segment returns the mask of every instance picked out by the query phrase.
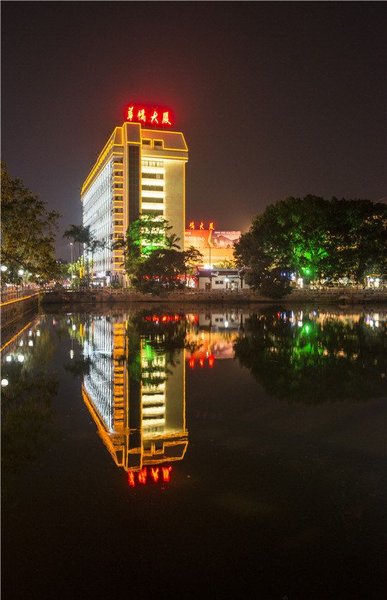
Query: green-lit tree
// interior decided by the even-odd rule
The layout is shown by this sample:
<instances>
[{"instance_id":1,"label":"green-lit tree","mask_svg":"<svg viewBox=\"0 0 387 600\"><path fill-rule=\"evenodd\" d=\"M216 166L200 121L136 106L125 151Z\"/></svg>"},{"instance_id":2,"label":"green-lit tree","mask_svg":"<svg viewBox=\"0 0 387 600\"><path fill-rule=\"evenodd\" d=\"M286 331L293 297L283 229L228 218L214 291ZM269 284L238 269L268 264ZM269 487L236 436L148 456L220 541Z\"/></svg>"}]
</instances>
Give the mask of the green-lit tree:
<instances>
[{"instance_id":1,"label":"green-lit tree","mask_svg":"<svg viewBox=\"0 0 387 600\"><path fill-rule=\"evenodd\" d=\"M242 365L250 369L254 377L263 385L267 392L275 397L295 402L317 403L340 400L364 400L372 398L383 397L385 388L384 374L387 366L386 327L383 322L379 328L368 327L364 316L358 319L348 318L344 319L332 314L304 314L301 324L296 315L290 311L270 308L259 314L253 314L245 321L244 332L235 343L235 355Z\"/></svg>"},{"instance_id":2,"label":"green-lit tree","mask_svg":"<svg viewBox=\"0 0 387 600\"><path fill-rule=\"evenodd\" d=\"M142 291L157 294L163 293L184 287L187 280L192 274L202 255L192 247L184 252L179 247L179 239L176 234L169 232L173 228L166 219L149 215L143 215L138 219L132 222L128 228L125 239L119 239L112 245L123 250L125 269L132 286Z\"/></svg>"},{"instance_id":3,"label":"green-lit tree","mask_svg":"<svg viewBox=\"0 0 387 600\"><path fill-rule=\"evenodd\" d=\"M386 271L387 205L363 200L328 200L310 195L303 198L288 198L269 206L263 213L255 218L248 233L242 235L235 247L235 255L238 265L247 269L246 280L252 287L261 291L263 286L272 280L276 282L275 288L279 291L282 285L285 292L288 288L281 279L285 279L291 272L308 282L319 280L346 276L357 282L361 281L369 270L383 275Z\"/></svg>"},{"instance_id":4,"label":"green-lit tree","mask_svg":"<svg viewBox=\"0 0 387 600\"><path fill-rule=\"evenodd\" d=\"M12 280L17 276L17 272L22 269L42 281L47 281L58 276L58 264L55 258L55 234L60 215L55 211L48 211L44 202L24 186L21 180L13 177L9 174L6 164L1 162L1 248L2 264L8 269L2 273L3 281Z\"/></svg>"}]
</instances>

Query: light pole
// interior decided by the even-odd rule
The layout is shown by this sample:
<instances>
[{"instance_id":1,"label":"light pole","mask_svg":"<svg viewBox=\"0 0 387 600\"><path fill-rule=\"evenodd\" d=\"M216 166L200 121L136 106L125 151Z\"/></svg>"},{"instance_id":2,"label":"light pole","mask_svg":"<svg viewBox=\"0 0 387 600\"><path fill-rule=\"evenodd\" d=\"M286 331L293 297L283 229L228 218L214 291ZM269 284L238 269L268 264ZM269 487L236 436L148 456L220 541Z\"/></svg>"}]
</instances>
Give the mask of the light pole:
<instances>
[{"instance_id":1,"label":"light pole","mask_svg":"<svg viewBox=\"0 0 387 600\"><path fill-rule=\"evenodd\" d=\"M73 262L73 242L70 242L70 246L71 260L71 265Z\"/></svg>"}]
</instances>

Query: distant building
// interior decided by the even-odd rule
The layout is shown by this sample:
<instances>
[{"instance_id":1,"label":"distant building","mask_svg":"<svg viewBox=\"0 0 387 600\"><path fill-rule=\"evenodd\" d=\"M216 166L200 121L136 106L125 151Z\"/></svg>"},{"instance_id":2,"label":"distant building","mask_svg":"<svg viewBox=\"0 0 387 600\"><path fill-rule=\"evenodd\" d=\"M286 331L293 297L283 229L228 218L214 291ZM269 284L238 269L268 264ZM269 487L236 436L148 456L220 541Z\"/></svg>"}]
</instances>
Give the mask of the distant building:
<instances>
[{"instance_id":1,"label":"distant building","mask_svg":"<svg viewBox=\"0 0 387 600\"><path fill-rule=\"evenodd\" d=\"M94 252L93 256L89 256L93 263L93 276L104 279L109 284L111 280L124 278L123 257L122 249L112 249L112 243L124 237L129 224L145 214L163 217L172 225L171 233L175 233L180 239L184 240L185 208L185 166L188 160L188 149L183 133L170 130L173 126L169 111L162 109L148 109L140 106L130 105L127 110L127 121L114 129L83 184L81 192L83 226L89 226L93 238L104 243L104 248Z\"/></svg>"},{"instance_id":2,"label":"distant building","mask_svg":"<svg viewBox=\"0 0 387 600\"><path fill-rule=\"evenodd\" d=\"M198 285L198 289L210 291L211 290L220 290L218 291L227 290L235 291L249 289L249 285L245 281L242 273L236 269L217 269L203 269L199 270L197 275Z\"/></svg>"},{"instance_id":3,"label":"distant building","mask_svg":"<svg viewBox=\"0 0 387 600\"><path fill-rule=\"evenodd\" d=\"M222 267L226 261L235 265L234 252L234 245L239 239L241 235L241 231L215 231L211 228L207 229L197 229L189 228L185 230L184 243L185 249L192 246L201 252L203 256L202 266L214 267Z\"/></svg>"}]
</instances>

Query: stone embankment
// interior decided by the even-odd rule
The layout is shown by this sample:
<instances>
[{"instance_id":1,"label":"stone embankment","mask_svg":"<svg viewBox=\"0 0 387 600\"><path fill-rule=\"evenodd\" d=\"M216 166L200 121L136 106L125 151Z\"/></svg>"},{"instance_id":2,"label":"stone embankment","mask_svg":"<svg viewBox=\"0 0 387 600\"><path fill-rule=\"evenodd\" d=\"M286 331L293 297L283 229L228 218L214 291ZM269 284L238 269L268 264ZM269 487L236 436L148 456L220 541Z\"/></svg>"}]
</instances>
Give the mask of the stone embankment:
<instances>
[{"instance_id":1,"label":"stone embankment","mask_svg":"<svg viewBox=\"0 0 387 600\"><path fill-rule=\"evenodd\" d=\"M271 298L265 297L248 290L240 291L230 291L226 290L220 291L186 290L157 296L150 294L144 294L128 289L112 289L108 288L76 291L68 290L49 291L41 295L41 305L46 306L77 304L119 304L137 302L150 302L207 303L225 303L239 304L268 303L272 304L278 302L282 304L308 303L353 305L375 303L387 303L387 288L381 289L359 289L344 287L346 288L314 289L307 289L293 290L291 294L277 301Z\"/></svg>"}]
</instances>

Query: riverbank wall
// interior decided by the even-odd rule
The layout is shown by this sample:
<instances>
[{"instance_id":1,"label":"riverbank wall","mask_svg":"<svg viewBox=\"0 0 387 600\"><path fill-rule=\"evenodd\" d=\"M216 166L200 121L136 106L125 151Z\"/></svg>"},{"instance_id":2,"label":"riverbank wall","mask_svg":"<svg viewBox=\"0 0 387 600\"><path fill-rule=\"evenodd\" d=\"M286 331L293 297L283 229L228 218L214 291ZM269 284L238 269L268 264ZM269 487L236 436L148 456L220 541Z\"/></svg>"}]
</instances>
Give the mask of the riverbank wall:
<instances>
[{"instance_id":1,"label":"riverbank wall","mask_svg":"<svg viewBox=\"0 0 387 600\"><path fill-rule=\"evenodd\" d=\"M63 290L47 292L41 296L41 306L46 306L83 304L94 305L100 304L109 305L122 305L130 303L186 303L193 304L197 303L210 304L270 304L279 303L283 305L307 303L320 304L352 305L387 304L387 289L357 289L349 288L317 289L306 289L294 290L288 295L278 300L260 295L249 290L236 292L227 290L219 291L189 290L172 292L162 295L143 294L139 292L127 289L115 289L104 288L98 289L77 291Z\"/></svg>"},{"instance_id":2,"label":"riverbank wall","mask_svg":"<svg viewBox=\"0 0 387 600\"><path fill-rule=\"evenodd\" d=\"M31 319L38 311L40 296L39 291L23 297L9 300L0 304L1 316L1 344L23 325Z\"/></svg>"}]
</instances>

